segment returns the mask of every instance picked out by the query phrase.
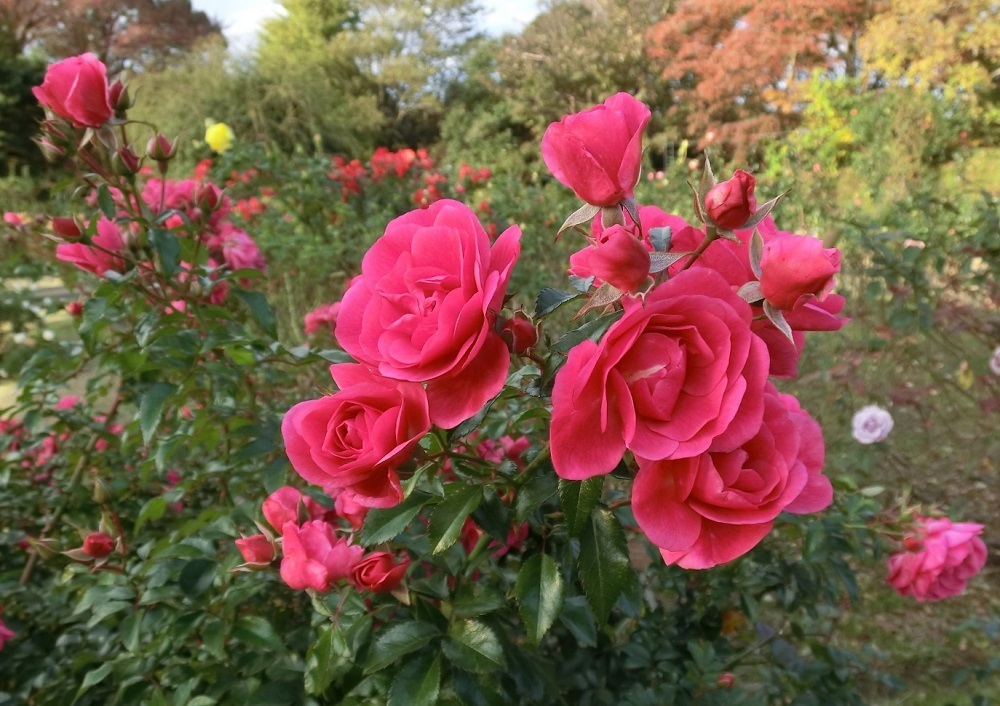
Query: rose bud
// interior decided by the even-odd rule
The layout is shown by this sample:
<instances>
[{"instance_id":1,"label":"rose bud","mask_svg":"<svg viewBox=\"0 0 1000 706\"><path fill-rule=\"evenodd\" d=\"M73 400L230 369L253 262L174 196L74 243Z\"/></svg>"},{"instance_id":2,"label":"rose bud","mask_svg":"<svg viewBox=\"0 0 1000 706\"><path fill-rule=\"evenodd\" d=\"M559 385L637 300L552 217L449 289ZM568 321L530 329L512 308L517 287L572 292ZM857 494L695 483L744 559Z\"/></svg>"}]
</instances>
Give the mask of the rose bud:
<instances>
[{"instance_id":1,"label":"rose bud","mask_svg":"<svg viewBox=\"0 0 1000 706\"><path fill-rule=\"evenodd\" d=\"M95 558L103 558L113 551L115 544L115 540L107 534L103 532L94 532L85 537L82 549L85 554Z\"/></svg>"},{"instance_id":2,"label":"rose bud","mask_svg":"<svg viewBox=\"0 0 1000 706\"><path fill-rule=\"evenodd\" d=\"M109 85L109 99L117 117L123 118L126 111L134 105L134 100L130 97L127 86L120 81L122 80L117 80Z\"/></svg>"},{"instance_id":3,"label":"rose bud","mask_svg":"<svg viewBox=\"0 0 1000 706\"><path fill-rule=\"evenodd\" d=\"M213 184L206 184L197 192L196 201L197 205L204 211L209 213L215 211L222 202L222 193L220 189Z\"/></svg>"},{"instance_id":4,"label":"rose bud","mask_svg":"<svg viewBox=\"0 0 1000 706\"><path fill-rule=\"evenodd\" d=\"M146 151L148 156L152 159L158 162L163 162L168 161L174 157L176 153L176 140L172 143L162 133L158 133L148 141Z\"/></svg>"},{"instance_id":5,"label":"rose bud","mask_svg":"<svg viewBox=\"0 0 1000 706\"><path fill-rule=\"evenodd\" d=\"M835 286L834 275L840 271L840 252L835 248L823 248L823 242L816 238L791 234L782 234L775 237L764 246L760 264L761 269L760 284L762 294L769 303L781 310L795 310L812 300L823 301Z\"/></svg>"},{"instance_id":6,"label":"rose bud","mask_svg":"<svg viewBox=\"0 0 1000 706\"><path fill-rule=\"evenodd\" d=\"M386 593L390 592L399 585L410 562L405 559L397 564L393 554L386 552L374 552L363 557L354 567L351 574L351 582L361 590L368 590L375 593Z\"/></svg>"},{"instance_id":7,"label":"rose bud","mask_svg":"<svg viewBox=\"0 0 1000 706\"><path fill-rule=\"evenodd\" d=\"M728 672L720 675L717 680L717 683L720 688L727 690L732 688L735 683L735 678L733 674Z\"/></svg>"},{"instance_id":8,"label":"rose bud","mask_svg":"<svg viewBox=\"0 0 1000 706\"><path fill-rule=\"evenodd\" d=\"M43 154L43 157L49 162L55 162L66 156L66 152L65 148L54 144L50 140L44 139L35 139L36 144Z\"/></svg>"},{"instance_id":9,"label":"rose bud","mask_svg":"<svg viewBox=\"0 0 1000 706\"><path fill-rule=\"evenodd\" d=\"M77 127L100 127L113 117L113 107L110 100L106 66L93 54L87 53L65 59L48 67L42 85L31 89L37 101L59 116L68 119Z\"/></svg>"},{"instance_id":10,"label":"rose bud","mask_svg":"<svg viewBox=\"0 0 1000 706\"><path fill-rule=\"evenodd\" d=\"M75 318L81 316L83 312L83 306L82 302L78 301L72 301L65 306L66 310L71 316Z\"/></svg>"},{"instance_id":11,"label":"rose bud","mask_svg":"<svg viewBox=\"0 0 1000 706\"><path fill-rule=\"evenodd\" d=\"M635 293L648 277L651 263L648 250L637 236L624 227L616 225L606 230L589 258L589 264L595 276L625 292Z\"/></svg>"},{"instance_id":12,"label":"rose bud","mask_svg":"<svg viewBox=\"0 0 1000 706\"><path fill-rule=\"evenodd\" d=\"M651 115L648 107L627 93L619 93L606 100L603 104L575 114L564 116L560 121L550 124L542 138L541 151L545 164L558 181L573 190L578 198L591 205L610 208L631 197L640 173L642 152L642 135Z\"/></svg>"},{"instance_id":13,"label":"rose bud","mask_svg":"<svg viewBox=\"0 0 1000 706\"><path fill-rule=\"evenodd\" d=\"M132 176L139 171L140 163L139 157L130 146L123 146L116 151L112 159L113 167L116 173L121 176Z\"/></svg>"},{"instance_id":14,"label":"rose bud","mask_svg":"<svg viewBox=\"0 0 1000 706\"><path fill-rule=\"evenodd\" d=\"M719 228L730 230L740 228L756 210L756 199L754 195L755 181L753 176L742 170L737 170L731 179L717 184L709 190L705 196L704 202L705 210L710 220Z\"/></svg>"},{"instance_id":15,"label":"rose bud","mask_svg":"<svg viewBox=\"0 0 1000 706\"><path fill-rule=\"evenodd\" d=\"M52 232L66 240L78 240L82 235L82 230L79 224L75 219L68 217L54 217L51 222Z\"/></svg>"},{"instance_id":16,"label":"rose bud","mask_svg":"<svg viewBox=\"0 0 1000 706\"><path fill-rule=\"evenodd\" d=\"M523 355L537 343L539 331L524 311L516 311L513 317L504 321L500 333L510 352L516 355Z\"/></svg>"},{"instance_id":17,"label":"rose bud","mask_svg":"<svg viewBox=\"0 0 1000 706\"><path fill-rule=\"evenodd\" d=\"M247 537L236 540L235 543L245 561L250 564L258 564L265 565L270 563L275 558L275 552L273 543L266 538L263 534L257 534Z\"/></svg>"}]
</instances>

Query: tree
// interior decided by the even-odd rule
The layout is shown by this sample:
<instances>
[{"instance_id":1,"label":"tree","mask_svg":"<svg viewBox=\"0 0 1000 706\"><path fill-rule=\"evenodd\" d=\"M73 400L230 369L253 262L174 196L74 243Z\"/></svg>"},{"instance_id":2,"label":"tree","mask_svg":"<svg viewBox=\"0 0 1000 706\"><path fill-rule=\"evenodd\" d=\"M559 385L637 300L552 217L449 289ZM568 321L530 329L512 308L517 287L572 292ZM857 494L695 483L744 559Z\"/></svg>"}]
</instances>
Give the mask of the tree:
<instances>
[{"instance_id":1,"label":"tree","mask_svg":"<svg viewBox=\"0 0 1000 706\"><path fill-rule=\"evenodd\" d=\"M663 65L663 76L675 86L674 120L703 147L713 142L724 144L742 162L748 148L763 139L780 135L796 124L800 108L798 88L817 70L833 75L855 76L861 70L857 43L865 23L874 10L874 0L681 0L672 14L649 29L648 52Z\"/></svg>"},{"instance_id":2,"label":"tree","mask_svg":"<svg viewBox=\"0 0 1000 706\"><path fill-rule=\"evenodd\" d=\"M90 51L105 62L112 74L126 68L135 71L162 68L168 60L190 49L196 41L209 35L221 35L221 28L204 13L193 9L190 0L0 0L0 28L4 41L20 54L32 46L53 60Z\"/></svg>"},{"instance_id":3,"label":"tree","mask_svg":"<svg viewBox=\"0 0 1000 706\"><path fill-rule=\"evenodd\" d=\"M996 105L1000 75L1000 5L992 0L890 0L889 5L870 22L860 44L868 68L890 83L900 83L920 92L935 91L947 100L959 100L968 104L974 116L981 117L983 112Z\"/></svg>"},{"instance_id":4,"label":"tree","mask_svg":"<svg viewBox=\"0 0 1000 706\"><path fill-rule=\"evenodd\" d=\"M26 165L35 173L46 167L41 152L31 140L37 132L38 123L45 115L31 91L31 87L40 84L44 76L44 67L42 63L19 56L0 56L0 176L15 175Z\"/></svg>"}]
</instances>

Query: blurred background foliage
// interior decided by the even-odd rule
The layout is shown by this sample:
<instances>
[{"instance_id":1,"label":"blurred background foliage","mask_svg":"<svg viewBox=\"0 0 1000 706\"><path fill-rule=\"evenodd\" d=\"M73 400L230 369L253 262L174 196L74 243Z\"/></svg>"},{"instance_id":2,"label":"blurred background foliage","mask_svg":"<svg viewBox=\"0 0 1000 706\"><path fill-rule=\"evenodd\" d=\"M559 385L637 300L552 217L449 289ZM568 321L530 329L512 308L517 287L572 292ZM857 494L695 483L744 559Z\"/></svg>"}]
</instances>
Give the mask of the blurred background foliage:
<instances>
[{"instance_id":1,"label":"blurred background foliage","mask_svg":"<svg viewBox=\"0 0 1000 706\"><path fill-rule=\"evenodd\" d=\"M485 31L473 0L283 0L285 15L267 22L253 51L229 53L217 25L183 0L0 0L0 210L52 215L61 212L52 190L57 176L30 142L41 114L29 88L40 83L46 62L79 51L94 50L142 96L134 115L181 139L178 173L210 158L211 175L237 200L260 199L241 216L270 259L269 293L284 340L302 340L302 315L318 304L338 299L364 252L389 219L418 205L432 186L475 207L497 231L516 223L525 231L525 252L515 280L516 301L529 309L538 287L558 278L579 241L553 238L560 220L576 207L572 194L549 178L537 146L547 124L623 90L635 94L654 111L637 199L693 219L687 180L698 173L708 150L719 175L738 167L753 170L764 198L791 188L778 213L781 229L818 235L845 253L840 288L853 321L840 335L815 338L799 379L788 385L827 430L828 472L842 486L947 508L953 517L986 522L992 561L978 587L948 606L916 607L879 588L872 599L838 616L840 630L821 645L856 650L874 667L857 684L867 702L896 704L983 704L1000 696L996 664L1000 527L990 523L1000 498L998 421L1000 381L987 364L1000 339L1000 9L992 0L632 0L546 0L536 18L519 33L495 36ZM35 245L0 234L3 322L0 332L0 384L15 371L26 354L11 345L12 336L39 326L52 305L16 286L57 272L41 262ZM860 447L849 436L850 415L870 402L890 408L897 421L894 436L878 447ZM370 177L375 149L426 149L431 164L377 181ZM225 121L237 135L233 149L215 156L202 140L206 121ZM333 156L365 167L358 191L348 193ZM491 178L473 183L460 176L462 163L492 169ZM823 658L855 679L854 663L838 652ZM878 586L881 570L861 567L862 590ZM615 669L641 663L640 656L618 654Z\"/></svg>"}]
</instances>

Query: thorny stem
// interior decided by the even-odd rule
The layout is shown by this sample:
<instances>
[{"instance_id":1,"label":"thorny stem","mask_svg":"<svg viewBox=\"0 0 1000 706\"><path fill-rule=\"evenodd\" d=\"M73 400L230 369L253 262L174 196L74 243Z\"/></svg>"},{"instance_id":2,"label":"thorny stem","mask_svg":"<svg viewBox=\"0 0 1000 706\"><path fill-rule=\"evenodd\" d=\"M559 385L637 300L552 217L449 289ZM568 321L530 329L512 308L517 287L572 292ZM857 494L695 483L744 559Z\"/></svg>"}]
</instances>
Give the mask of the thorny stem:
<instances>
[{"instance_id":1,"label":"thorny stem","mask_svg":"<svg viewBox=\"0 0 1000 706\"><path fill-rule=\"evenodd\" d=\"M682 271L691 267L698 258L702 255L712 242L718 239L718 235L714 228L710 228L696 250L691 253L690 257L682 269Z\"/></svg>"}]
</instances>

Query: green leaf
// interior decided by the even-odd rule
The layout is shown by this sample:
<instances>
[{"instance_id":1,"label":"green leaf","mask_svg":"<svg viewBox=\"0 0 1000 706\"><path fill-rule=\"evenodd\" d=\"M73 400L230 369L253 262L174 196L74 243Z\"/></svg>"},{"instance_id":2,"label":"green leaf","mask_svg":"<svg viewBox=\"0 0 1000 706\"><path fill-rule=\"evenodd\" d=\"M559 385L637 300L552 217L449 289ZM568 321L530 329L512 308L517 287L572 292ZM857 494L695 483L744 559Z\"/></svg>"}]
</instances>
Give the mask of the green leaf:
<instances>
[{"instance_id":1,"label":"green leaf","mask_svg":"<svg viewBox=\"0 0 1000 706\"><path fill-rule=\"evenodd\" d=\"M518 522L524 522L531 513L543 504L557 492L557 482L554 473L541 471L535 474L523 487L518 490L514 503L515 517Z\"/></svg>"},{"instance_id":2,"label":"green leaf","mask_svg":"<svg viewBox=\"0 0 1000 706\"><path fill-rule=\"evenodd\" d=\"M176 386L168 383L159 382L152 385L148 388L143 396L140 406L140 427L145 445L149 444L160 422L165 403L176 391Z\"/></svg>"},{"instance_id":3,"label":"green leaf","mask_svg":"<svg viewBox=\"0 0 1000 706\"><path fill-rule=\"evenodd\" d=\"M593 647L597 646L597 629L594 617L584 596L574 596L565 598L563 608L559 617L561 623L576 637L579 642L586 646Z\"/></svg>"},{"instance_id":4,"label":"green leaf","mask_svg":"<svg viewBox=\"0 0 1000 706\"><path fill-rule=\"evenodd\" d=\"M507 600L502 592L489 584L481 582L463 583L454 596L454 601L452 607L452 614L458 618L465 618L476 617L497 610L506 606Z\"/></svg>"},{"instance_id":5,"label":"green leaf","mask_svg":"<svg viewBox=\"0 0 1000 706\"><path fill-rule=\"evenodd\" d=\"M467 518L478 506L482 498L482 487L478 485L470 485L462 483L452 483L445 487L445 498L437 506L432 513L428 532L432 553L437 554L446 550L455 543Z\"/></svg>"},{"instance_id":6,"label":"green leaf","mask_svg":"<svg viewBox=\"0 0 1000 706\"><path fill-rule=\"evenodd\" d=\"M496 398L492 398L472 417L459 424L448 432L447 437L450 446L453 446L455 441L469 434L479 427L485 419L489 412Z\"/></svg>"},{"instance_id":7,"label":"green leaf","mask_svg":"<svg viewBox=\"0 0 1000 706\"><path fill-rule=\"evenodd\" d=\"M172 275L177 271L180 253L180 245L175 235L167 230L153 228L148 231L149 244L157 254L165 275Z\"/></svg>"},{"instance_id":8,"label":"green leaf","mask_svg":"<svg viewBox=\"0 0 1000 706\"><path fill-rule=\"evenodd\" d=\"M367 515L362 528L358 536L359 543L365 546L370 546L392 540L407 527L431 497L427 494L416 492L395 507L382 509L372 509Z\"/></svg>"},{"instance_id":9,"label":"green leaf","mask_svg":"<svg viewBox=\"0 0 1000 706\"><path fill-rule=\"evenodd\" d=\"M440 690L441 668L440 655L428 653L419 655L402 666L392 683L388 697L388 706L431 706L437 703Z\"/></svg>"},{"instance_id":10,"label":"green leaf","mask_svg":"<svg viewBox=\"0 0 1000 706\"><path fill-rule=\"evenodd\" d=\"M204 624L202 631L202 636L203 644L210 654L220 661L225 660L225 641L226 637L225 624L217 618L209 617Z\"/></svg>"},{"instance_id":11,"label":"green leaf","mask_svg":"<svg viewBox=\"0 0 1000 706\"><path fill-rule=\"evenodd\" d=\"M492 628L478 620L464 620L452 624L449 630L448 637L442 645L445 656L456 666L471 672L485 672L503 668L505 663L502 646L498 637Z\"/></svg>"},{"instance_id":12,"label":"green leaf","mask_svg":"<svg viewBox=\"0 0 1000 706\"><path fill-rule=\"evenodd\" d=\"M265 333L274 338L277 338L276 317L268 302L266 297L260 292L241 290L236 290L236 295L249 309L255 321Z\"/></svg>"},{"instance_id":13,"label":"green leaf","mask_svg":"<svg viewBox=\"0 0 1000 706\"><path fill-rule=\"evenodd\" d=\"M111 662L107 662L101 666L87 672L77 692L76 697L78 698L89 689L102 681L107 677L111 670L112 666Z\"/></svg>"},{"instance_id":14,"label":"green leaf","mask_svg":"<svg viewBox=\"0 0 1000 706\"><path fill-rule=\"evenodd\" d=\"M215 578L217 563L214 559L201 558L187 562L180 573L179 584L183 592L190 597L196 597L208 590Z\"/></svg>"},{"instance_id":15,"label":"green leaf","mask_svg":"<svg viewBox=\"0 0 1000 706\"><path fill-rule=\"evenodd\" d=\"M566 219L558 231L557 235L570 228L589 222L601 211L601 207L588 204L585 204Z\"/></svg>"},{"instance_id":16,"label":"green leaf","mask_svg":"<svg viewBox=\"0 0 1000 706\"><path fill-rule=\"evenodd\" d=\"M577 298L581 296L581 292L570 292L562 291L552 288L543 288L539 293L536 299L534 317L541 318L553 312L565 303Z\"/></svg>"},{"instance_id":17,"label":"green leaf","mask_svg":"<svg viewBox=\"0 0 1000 706\"><path fill-rule=\"evenodd\" d=\"M249 646L270 650L282 653L286 651L285 643L268 620L260 616L244 616L238 620L233 629L232 636Z\"/></svg>"},{"instance_id":18,"label":"green leaf","mask_svg":"<svg viewBox=\"0 0 1000 706\"><path fill-rule=\"evenodd\" d=\"M604 476L600 475L581 481L559 480L558 491L568 531L573 536L578 536L589 520L592 512L601 496L603 488Z\"/></svg>"},{"instance_id":19,"label":"green leaf","mask_svg":"<svg viewBox=\"0 0 1000 706\"><path fill-rule=\"evenodd\" d=\"M614 311L587 322L582 326L565 334L551 346L551 351L564 354L584 340L598 340L610 326L623 315L623 311Z\"/></svg>"},{"instance_id":20,"label":"green leaf","mask_svg":"<svg viewBox=\"0 0 1000 706\"><path fill-rule=\"evenodd\" d=\"M151 499L145 503L136 520L133 533L138 534L140 529L148 522L154 522L162 518L167 509L167 502L161 497Z\"/></svg>"},{"instance_id":21,"label":"green leaf","mask_svg":"<svg viewBox=\"0 0 1000 706\"><path fill-rule=\"evenodd\" d=\"M604 508L595 508L582 533L578 565L581 581L590 604L599 623L605 623L618 596L628 583L630 567L624 531L612 512Z\"/></svg>"},{"instance_id":22,"label":"green leaf","mask_svg":"<svg viewBox=\"0 0 1000 706\"><path fill-rule=\"evenodd\" d=\"M105 184L101 184L97 190L97 195L98 205L101 211L106 218L113 220L116 214L116 209L115 204L109 189Z\"/></svg>"},{"instance_id":23,"label":"green leaf","mask_svg":"<svg viewBox=\"0 0 1000 706\"><path fill-rule=\"evenodd\" d=\"M231 346L224 349L225 356L235 364L239 366L251 366L257 361L252 351L247 348Z\"/></svg>"},{"instance_id":24,"label":"green leaf","mask_svg":"<svg viewBox=\"0 0 1000 706\"><path fill-rule=\"evenodd\" d=\"M520 607L520 614L529 639L537 645L556 619L562 607L564 595L564 583L557 564L551 557L545 554L534 554L523 564L516 580L515 591Z\"/></svg>"},{"instance_id":25,"label":"green leaf","mask_svg":"<svg viewBox=\"0 0 1000 706\"><path fill-rule=\"evenodd\" d=\"M473 518L477 525L487 532L501 543L506 543L510 529L509 522L509 511L507 506L491 487L484 487L482 502L473 514Z\"/></svg>"},{"instance_id":26,"label":"green leaf","mask_svg":"<svg viewBox=\"0 0 1000 706\"><path fill-rule=\"evenodd\" d=\"M364 669L365 673L369 674L382 670L395 662L401 657L418 649L441 634L431 623L411 621L392 625L377 637L373 645Z\"/></svg>"},{"instance_id":27,"label":"green leaf","mask_svg":"<svg viewBox=\"0 0 1000 706\"><path fill-rule=\"evenodd\" d=\"M308 649L306 657L306 667L304 679L305 691L309 694L318 696L326 691L333 679L335 673L333 667L337 664L335 646L335 632L341 629L337 626L329 624L319 627L317 638Z\"/></svg>"},{"instance_id":28,"label":"green leaf","mask_svg":"<svg viewBox=\"0 0 1000 706\"><path fill-rule=\"evenodd\" d=\"M651 228L649 232L650 241L654 248L654 252L659 252L664 253L669 251L672 237L672 229L668 226Z\"/></svg>"}]
</instances>

